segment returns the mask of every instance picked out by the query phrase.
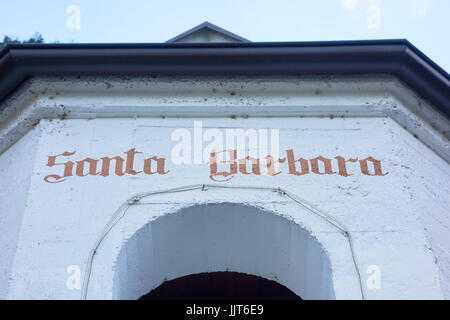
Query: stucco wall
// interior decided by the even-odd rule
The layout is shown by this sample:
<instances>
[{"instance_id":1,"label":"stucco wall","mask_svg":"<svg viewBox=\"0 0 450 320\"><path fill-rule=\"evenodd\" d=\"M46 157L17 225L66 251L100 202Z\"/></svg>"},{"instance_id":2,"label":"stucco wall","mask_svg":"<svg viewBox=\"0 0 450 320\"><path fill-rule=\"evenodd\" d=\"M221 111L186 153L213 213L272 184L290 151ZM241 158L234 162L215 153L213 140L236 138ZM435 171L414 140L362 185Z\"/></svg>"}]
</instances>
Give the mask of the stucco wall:
<instances>
[{"instance_id":1,"label":"stucco wall","mask_svg":"<svg viewBox=\"0 0 450 320\"><path fill-rule=\"evenodd\" d=\"M7 298L79 298L80 291L67 289L67 265L79 265L83 271L92 246L108 219L123 202L135 193L199 183L211 183L209 164L175 164L171 162L171 150L177 144L170 139L174 130L185 127L194 135L194 120L203 120L203 129L213 128L221 131L230 128L278 129L280 138L280 155L292 148L297 158L313 159L319 155L333 160L336 156L364 159L370 156L381 161L384 176L370 176L362 173L358 163L348 163L350 176L310 174L299 176L289 174L288 164L280 164L281 173L275 176L238 174L229 181L214 183L234 185L279 186L301 196L346 224L352 234L364 284L369 276L366 272L368 266L375 265L381 269L381 289L366 290L368 299L425 298L449 298L449 253L448 240L450 222L448 217L450 169L445 159L449 149L448 141L438 129L449 123L392 79L319 79L277 80L273 82L218 79L205 81L187 80L113 80L72 79L68 82L53 79L37 80L18 93L25 96L29 90L43 89L34 100L17 98L3 111L9 122L2 127L2 148L10 141L18 141L0 156L6 192L2 193L2 229L20 225L20 232L11 228L1 240L2 247L10 246L0 264L4 275L10 272ZM340 233L321 220L276 194L250 191L209 191L160 196L151 199L154 205L144 209L130 211L108 236L110 241L100 248L94 262L88 298L112 294L112 286L105 287L99 274L111 272L125 243L136 231L157 217L197 204L229 202L258 206L294 221L316 238L330 256L336 298L358 298L358 288L347 243ZM167 174L144 175L73 176L60 183L46 183L43 177L62 173L62 166L48 167L48 157L67 152L77 152L69 157L60 157L58 161L120 156L132 148L143 153L136 156L135 166L140 170L143 158L157 156L166 158ZM31 131L21 138L16 133L40 117L45 117L35 127L38 136ZM12 186L20 180L21 201L12 201Z\"/></svg>"},{"instance_id":2,"label":"stucco wall","mask_svg":"<svg viewBox=\"0 0 450 320\"><path fill-rule=\"evenodd\" d=\"M11 268L18 241L20 228L22 223L22 219L26 206L27 196L33 170L34 160L39 139L39 129L32 129L19 141L3 153L0 157L0 240L1 247L0 278L0 300L6 297Z\"/></svg>"}]
</instances>

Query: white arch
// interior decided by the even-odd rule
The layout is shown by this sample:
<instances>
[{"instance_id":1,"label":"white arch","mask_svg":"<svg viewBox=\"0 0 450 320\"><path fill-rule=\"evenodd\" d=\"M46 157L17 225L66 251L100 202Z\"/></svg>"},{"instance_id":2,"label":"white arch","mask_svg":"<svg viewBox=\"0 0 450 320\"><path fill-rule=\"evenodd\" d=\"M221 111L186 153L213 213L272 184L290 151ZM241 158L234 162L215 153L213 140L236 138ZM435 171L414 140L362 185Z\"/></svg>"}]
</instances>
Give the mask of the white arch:
<instances>
[{"instance_id":1,"label":"white arch","mask_svg":"<svg viewBox=\"0 0 450 320\"><path fill-rule=\"evenodd\" d=\"M355 279L355 272L345 238L337 230L319 233L321 237L329 240L319 241L316 234L290 219L283 217L279 210L274 211L266 208L262 204L257 206L223 201L216 203L212 202L184 206L164 212L156 218L135 224L133 231L127 234L122 234L117 230L107 236L97 253L90 280L88 298L101 299L135 299L160 285L164 281L195 273L221 271L232 271L252 274L276 281L285 286L304 299L359 298L360 283ZM340 257L330 260L328 248L338 246L342 250L346 250L347 254L338 253ZM133 206L133 216L143 214L143 206ZM339 235L339 241L330 239L329 234ZM340 291L336 295L336 285Z\"/></svg>"},{"instance_id":2,"label":"white arch","mask_svg":"<svg viewBox=\"0 0 450 320\"><path fill-rule=\"evenodd\" d=\"M192 206L181 210L176 213L163 216L138 230L125 244L120 251L115 274L113 298L122 299L136 299L158 286L164 281L191 274L227 270L251 274L275 280L305 299L334 299L330 261L320 244L305 230L286 219L274 214L263 211L254 207L227 203Z\"/></svg>"}]
</instances>

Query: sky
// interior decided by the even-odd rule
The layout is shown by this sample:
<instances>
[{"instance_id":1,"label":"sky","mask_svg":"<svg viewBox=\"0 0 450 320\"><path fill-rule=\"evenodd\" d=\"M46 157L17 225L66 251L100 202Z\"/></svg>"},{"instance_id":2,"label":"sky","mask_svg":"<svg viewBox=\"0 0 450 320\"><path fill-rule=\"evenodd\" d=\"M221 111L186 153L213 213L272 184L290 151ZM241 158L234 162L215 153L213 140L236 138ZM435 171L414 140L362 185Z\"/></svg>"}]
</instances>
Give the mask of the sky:
<instances>
[{"instance_id":1,"label":"sky","mask_svg":"<svg viewBox=\"0 0 450 320\"><path fill-rule=\"evenodd\" d=\"M208 21L252 41L307 41L385 39L407 39L445 70L450 72L450 0L317 0L313 1L299 0L166 0L162 1L144 0L0 0L0 38L6 35L28 40L35 32L41 33L46 42L107 43L163 42L203 22Z\"/></svg>"}]
</instances>

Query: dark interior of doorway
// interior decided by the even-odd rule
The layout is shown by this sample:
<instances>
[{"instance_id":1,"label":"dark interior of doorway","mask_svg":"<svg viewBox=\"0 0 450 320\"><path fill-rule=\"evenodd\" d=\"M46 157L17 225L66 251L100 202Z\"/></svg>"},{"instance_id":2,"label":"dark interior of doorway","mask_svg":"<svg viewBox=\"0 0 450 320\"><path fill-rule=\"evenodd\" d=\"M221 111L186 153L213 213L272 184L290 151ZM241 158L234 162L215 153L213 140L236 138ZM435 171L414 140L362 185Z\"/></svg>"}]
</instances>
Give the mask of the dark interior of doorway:
<instances>
[{"instance_id":1,"label":"dark interior of doorway","mask_svg":"<svg viewBox=\"0 0 450 320\"><path fill-rule=\"evenodd\" d=\"M166 281L158 287L141 297L140 300L301 300L301 298L287 288L274 281L248 274L233 272L213 272L209 273L202 273L189 275L168 281Z\"/></svg>"}]
</instances>

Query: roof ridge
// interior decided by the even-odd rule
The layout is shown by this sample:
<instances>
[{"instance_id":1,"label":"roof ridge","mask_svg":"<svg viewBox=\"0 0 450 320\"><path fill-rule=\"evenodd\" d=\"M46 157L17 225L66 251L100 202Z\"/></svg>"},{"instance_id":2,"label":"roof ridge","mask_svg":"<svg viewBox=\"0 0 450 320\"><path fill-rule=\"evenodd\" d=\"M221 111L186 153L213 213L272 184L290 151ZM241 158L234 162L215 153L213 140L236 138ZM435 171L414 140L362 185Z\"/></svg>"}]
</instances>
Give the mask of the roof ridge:
<instances>
[{"instance_id":1,"label":"roof ridge","mask_svg":"<svg viewBox=\"0 0 450 320\"><path fill-rule=\"evenodd\" d=\"M230 38L235 40L239 42L250 42L250 41L238 35L227 30L207 21L205 21L200 24L189 29L166 41L166 43L172 43L186 37L199 31L203 29L209 29L222 35Z\"/></svg>"}]
</instances>

